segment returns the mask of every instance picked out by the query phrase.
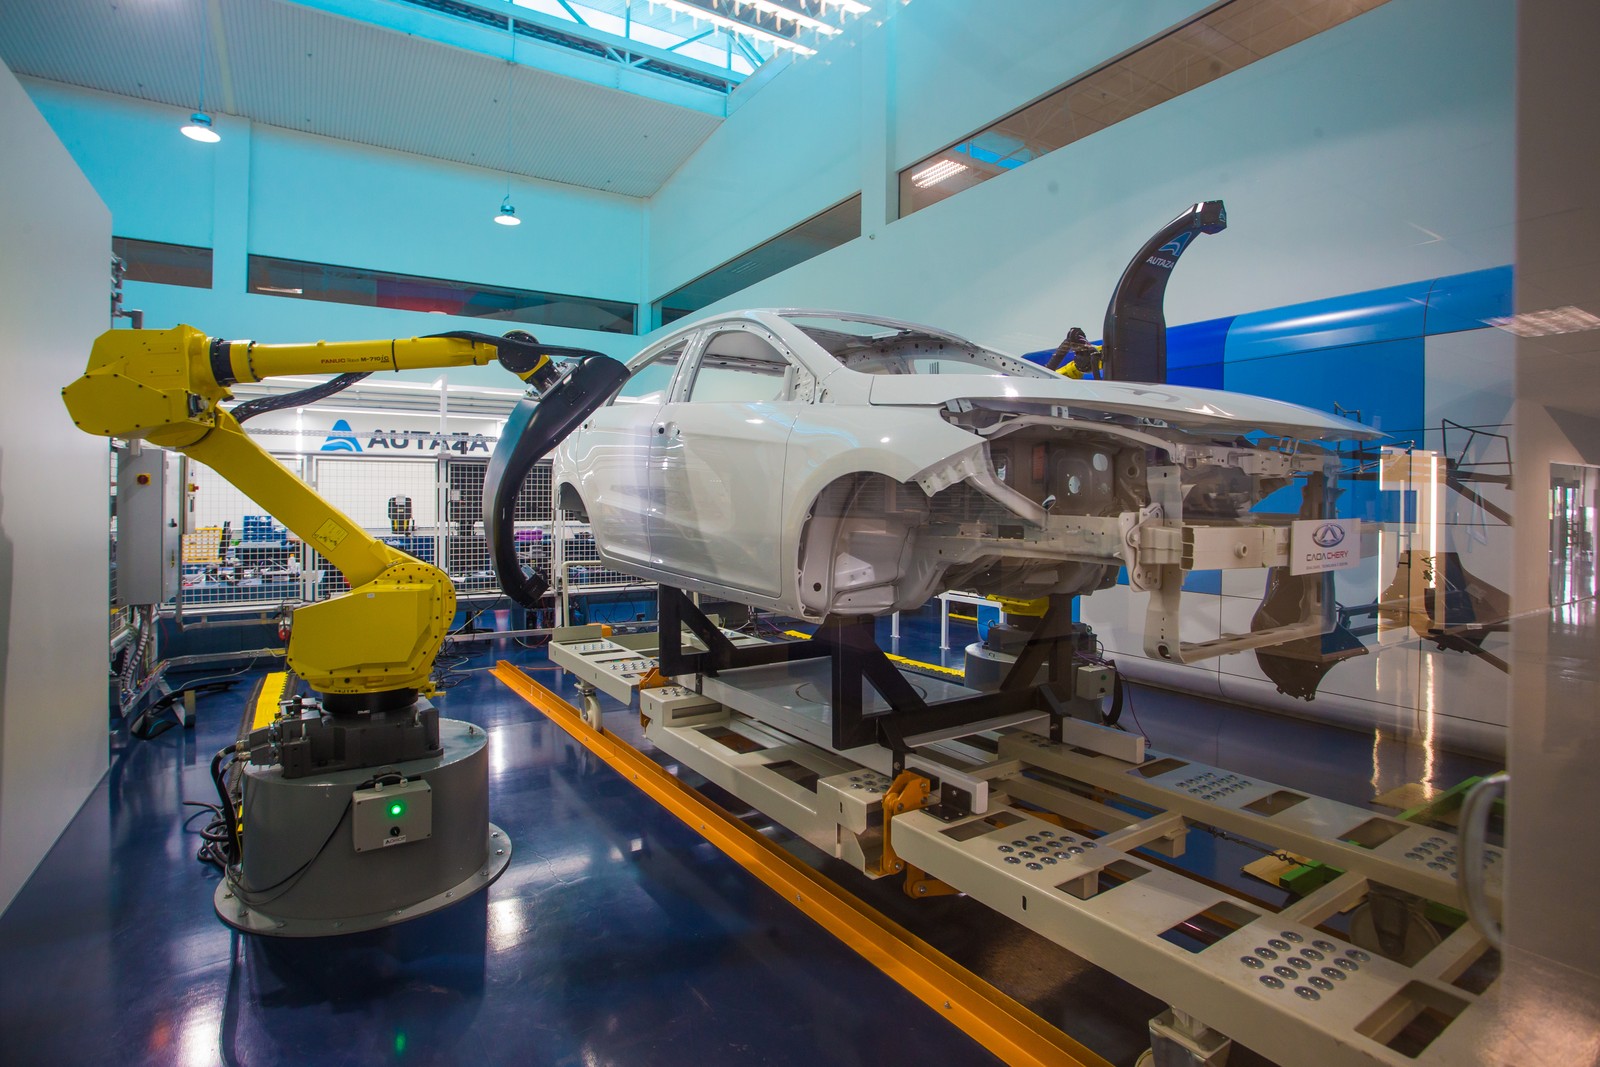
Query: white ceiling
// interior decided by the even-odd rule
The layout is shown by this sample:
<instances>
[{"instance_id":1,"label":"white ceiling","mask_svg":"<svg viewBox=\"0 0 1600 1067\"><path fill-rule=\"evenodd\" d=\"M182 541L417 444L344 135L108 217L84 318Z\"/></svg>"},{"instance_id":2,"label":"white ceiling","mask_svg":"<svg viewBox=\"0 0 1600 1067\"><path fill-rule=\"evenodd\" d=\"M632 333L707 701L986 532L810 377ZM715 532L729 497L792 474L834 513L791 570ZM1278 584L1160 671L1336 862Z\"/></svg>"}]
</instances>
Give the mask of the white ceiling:
<instances>
[{"instance_id":1,"label":"white ceiling","mask_svg":"<svg viewBox=\"0 0 1600 1067\"><path fill-rule=\"evenodd\" d=\"M516 65L508 65L509 34L391 0L335 0L327 5L360 12L387 11L406 33L285 0L0 0L0 57L14 72L184 108L198 106L202 40L205 48L205 108L289 129L636 197L651 196L722 121L724 94L518 36ZM660 81L662 94L685 101L682 106L630 92L643 80ZM511 134L508 152L507 114L500 102L510 84ZM541 17L518 8L517 18ZM450 45L423 35L434 31Z\"/></svg>"}]
</instances>

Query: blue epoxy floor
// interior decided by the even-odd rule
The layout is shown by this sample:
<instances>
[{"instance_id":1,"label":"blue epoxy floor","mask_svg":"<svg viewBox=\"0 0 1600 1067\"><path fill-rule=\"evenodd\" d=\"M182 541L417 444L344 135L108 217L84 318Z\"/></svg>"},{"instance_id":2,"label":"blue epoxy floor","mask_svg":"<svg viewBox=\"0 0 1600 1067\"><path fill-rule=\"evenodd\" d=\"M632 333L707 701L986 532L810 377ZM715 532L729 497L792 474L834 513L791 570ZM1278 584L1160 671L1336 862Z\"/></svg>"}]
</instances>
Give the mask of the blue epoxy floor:
<instances>
[{"instance_id":1,"label":"blue epoxy floor","mask_svg":"<svg viewBox=\"0 0 1600 1067\"><path fill-rule=\"evenodd\" d=\"M201 699L198 727L130 746L0 922L0 1060L7 1064L696 1064L989 1064L997 1061L677 822L484 672L496 657L510 659L572 695L541 653L501 640L477 644L438 702L445 713L491 730L492 816L516 842L512 867L485 895L393 930L311 942L242 938L221 925L210 909L216 873L193 860L198 837L182 828L183 799L214 800L206 763L234 735L248 686ZM1131 1064L1145 1043L1143 1026L1161 1004L963 898L913 901L791 841L792 848L888 913L1118 1064ZM1375 771L1372 738L1140 689L1139 718L1159 747L1359 803L1417 776L1424 757L1405 746L1392 745ZM1233 873L1255 853L1192 833L1187 864L1274 901L1283 896ZM937 662L937 624L909 623L901 653ZM1485 772L1480 762L1435 752L1430 766L1443 778ZM637 717L619 708L607 715L608 727L637 741ZM1231 1063L1259 1063L1241 1048Z\"/></svg>"}]
</instances>

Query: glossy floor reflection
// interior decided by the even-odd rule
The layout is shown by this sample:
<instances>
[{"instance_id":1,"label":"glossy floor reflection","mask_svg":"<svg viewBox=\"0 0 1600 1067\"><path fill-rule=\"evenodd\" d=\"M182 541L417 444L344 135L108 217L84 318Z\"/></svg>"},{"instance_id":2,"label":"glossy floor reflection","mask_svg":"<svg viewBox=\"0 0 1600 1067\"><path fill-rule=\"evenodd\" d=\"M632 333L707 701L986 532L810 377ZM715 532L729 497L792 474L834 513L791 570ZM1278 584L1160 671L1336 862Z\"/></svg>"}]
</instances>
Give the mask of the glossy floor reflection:
<instances>
[{"instance_id":1,"label":"glossy floor reflection","mask_svg":"<svg viewBox=\"0 0 1600 1067\"><path fill-rule=\"evenodd\" d=\"M511 659L554 688L564 685L540 652L501 641L477 645L438 702L446 714L486 727L491 733L491 813L516 844L511 868L489 891L442 912L387 931L314 941L244 938L223 927L210 910L216 873L194 861L198 837L182 825L184 800L211 800L207 761L235 732L246 687L201 700L199 726L129 747L0 923L0 1059L6 1063L297 1064L867 1064L895 1060L952 1065L997 1061L677 822L484 672L496 657ZM1117 1064L1129 1064L1145 1046L1144 1025L1161 1004L963 898L911 901L890 884L874 883L775 832L797 852ZM1359 803L1414 777L1422 758L1399 751L1374 769L1371 738L1140 689L1136 708L1159 747ZM1188 864L1278 903L1282 895L1236 875L1255 853L1192 833ZM1460 777L1488 769L1476 761L1436 753L1432 764ZM637 741L637 715L615 708L607 727ZM1238 1049L1233 1064L1260 1062Z\"/></svg>"}]
</instances>

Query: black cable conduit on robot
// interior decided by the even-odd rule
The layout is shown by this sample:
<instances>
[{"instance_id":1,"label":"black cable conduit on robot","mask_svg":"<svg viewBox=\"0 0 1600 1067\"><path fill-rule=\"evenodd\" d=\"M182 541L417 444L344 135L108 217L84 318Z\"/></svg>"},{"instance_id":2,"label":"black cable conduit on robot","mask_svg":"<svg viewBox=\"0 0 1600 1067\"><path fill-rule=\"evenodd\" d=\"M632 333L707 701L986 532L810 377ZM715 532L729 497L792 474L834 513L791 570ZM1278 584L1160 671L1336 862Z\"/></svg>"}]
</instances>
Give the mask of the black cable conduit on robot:
<instances>
[{"instance_id":1,"label":"black cable conduit on robot","mask_svg":"<svg viewBox=\"0 0 1600 1067\"><path fill-rule=\"evenodd\" d=\"M509 417L486 470L483 497L483 517L485 537L498 583L511 599L524 607L537 608L549 587L549 576L524 567L517 553L515 534L515 505L521 487L532 468L622 385L628 369L616 359L588 350L544 348L540 351L551 356L574 356L578 360L569 373L544 389L539 397L523 397Z\"/></svg>"},{"instance_id":2,"label":"black cable conduit on robot","mask_svg":"<svg viewBox=\"0 0 1600 1067\"><path fill-rule=\"evenodd\" d=\"M242 423L256 416L285 408L305 406L333 395L369 376L370 371L340 375L328 381L288 394L258 398L235 406L230 413L238 423Z\"/></svg>"}]
</instances>

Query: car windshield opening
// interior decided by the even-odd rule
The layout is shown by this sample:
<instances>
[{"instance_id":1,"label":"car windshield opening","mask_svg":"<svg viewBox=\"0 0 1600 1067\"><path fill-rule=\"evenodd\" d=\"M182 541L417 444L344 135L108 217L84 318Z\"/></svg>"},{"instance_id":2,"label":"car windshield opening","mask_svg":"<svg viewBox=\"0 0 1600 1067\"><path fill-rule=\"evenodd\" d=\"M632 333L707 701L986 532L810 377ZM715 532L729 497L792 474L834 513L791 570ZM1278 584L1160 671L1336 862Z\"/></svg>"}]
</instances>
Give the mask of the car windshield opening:
<instances>
[{"instance_id":1,"label":"car windshield opening","mask_svg":"<svg viewBox=\"0 0 1600 1067\"><path fill-rule=\"evenodd\" d=\"M785 315L787 319L843 365L859 372L880 375L921 375L954 374L1053 378L1057 375L1037 365L987 349L961 338L924 327L889 320L815 315Z\"/></svg>"}]
</instances>

